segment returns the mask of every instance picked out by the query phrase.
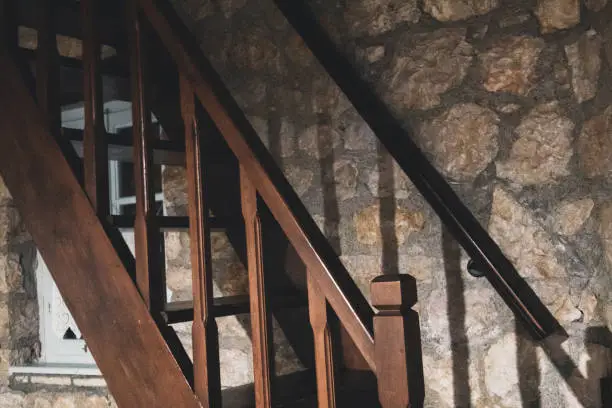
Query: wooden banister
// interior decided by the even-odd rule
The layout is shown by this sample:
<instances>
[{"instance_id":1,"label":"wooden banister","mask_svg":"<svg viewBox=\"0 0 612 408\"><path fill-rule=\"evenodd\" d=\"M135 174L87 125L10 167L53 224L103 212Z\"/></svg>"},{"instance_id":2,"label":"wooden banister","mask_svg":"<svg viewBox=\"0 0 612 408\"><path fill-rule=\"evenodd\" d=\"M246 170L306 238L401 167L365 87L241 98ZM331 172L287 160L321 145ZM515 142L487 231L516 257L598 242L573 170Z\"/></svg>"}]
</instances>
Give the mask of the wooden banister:
<instances>
[{"instance_id":1,"label":"wooden banister","mask_svg":"<svg viewBox=\"0 0 612 408\"><path fill-rule=\"evenodd\" d=\"M192 329L194 376L194 390L204 406L213 408L221 405L221 390L218 329L213 311L214 306L210 233L210 223L206 190L206 177L204 164L202 160L202 142L195 111L195 97L186 79L181 76L180 81L181 109L185 132L186 159L189 206L190 242L193 295L193 322Z\"/></svg>"},{"instance_id":2,"label":"wooden banister","mask_svg":"<svg viewBox=\"0 0 612 408\"><path fill-rule=\"evenodd\" d=\"M0 173L9 190L29 232L37 246L106 380L110 391L120 407L197 408L201 407L140 296L86 195L81 187L49 128L47 119L36 105L20 75L19 71L4 47L0 45L0 105L4 108L0 120Z\"/></svg>"},{"instance_id":3,"label":"wooden banister","mask_svg":"<svg viewBox=\"0 0 612 408\"><path fill-rule=\"evenodd\" d=\"M309 271L315 278L322 292L371 368L375 369L374 344L371 332L373 311L327 240L321 232L312 218L233 99L195 41L168 1L137 0L149 21L157 32L181 72L188 80L196 95L248 175L249 179L269 208Z\"/></svg>"},{"instance_id":4,"label":"wooden banister","mask_svg":"<svg viewBox=\"0 0 612 408\"><path fill-rule=\"evenodd\" d=\"M416 279L409 275L384 275L373 280L371 287L372 303L379 311L374 320L374 324L378 388L380 401L383 408L422 408L424 400L424 386L419 321L418 314L410 309L417 301Z\"/></svg>"}]
</instances>

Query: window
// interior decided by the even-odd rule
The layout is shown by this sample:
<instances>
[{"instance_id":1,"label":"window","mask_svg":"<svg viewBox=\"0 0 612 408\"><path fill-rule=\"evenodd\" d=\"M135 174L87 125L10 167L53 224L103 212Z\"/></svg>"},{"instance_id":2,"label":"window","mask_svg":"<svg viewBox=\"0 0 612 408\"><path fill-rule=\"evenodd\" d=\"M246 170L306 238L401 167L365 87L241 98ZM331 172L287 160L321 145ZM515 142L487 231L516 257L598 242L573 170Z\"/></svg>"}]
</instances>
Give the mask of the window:
<instances>
[{"instance_id":1,"label":"window","mask_svg":"<svg viewBox=\"0 0 612 408\"><path fill-rule=\"evenodd\" d=\"M51 275L40 254L38 252L36 273L38 298L40 315L40 327L41 357L40 362L49 365L67 364L78 365L95 365L95 362L85 343L77 326L67 308Z\"/></svg>"},{"instance_id":2,"label":"window","mask_svg":"<svg viewBox=\"0 0 612 408\"><path fill-rule=\"evenodd\" d=\"M63 364L94 365L95 362L73 318L70 314L52 277L40 254L38 254L36 272L40 319L41 363L50 364ZM133 169L130 163L122 163L111 160L109 172L110 198L111 213L115 215L134 215L135 201L133 183ZM133 229L124 229L120 231L128 246L134 254L135 241ZM161 183L156 183L156 205L161 214L163 210L163 195L161 191ZM158 165L157 172L161 179L161 169Z\"/></svg>"},{"instance_id":3,"label":"window","mask_svg":"<svg viewBox=\"0 0 612 408\"><path fill-rule=\"evenodd\" d=\"M36 271L38 300L40 315L41 366L44 370L15 367L12 372L29 372L73 374L100 374L95 367L95 362L73 318L68 310L52 277L40 254L38 252ZM109 161L109 191L111 215L135 215L135 196L132 164ZM105 116L107 131L131 138L131 103L115 101L105 104ZM77 129L83 129L84 125L82 106L62 111L62 126ZM156 206L161 215L163 209L163 195L161 191L161 166L155 166L154 181ZM121 231L126 242L134 254L134 233L132 229ZM89 371L82 371L83 367L90 367Z\"/></svg>"}]
</instances>

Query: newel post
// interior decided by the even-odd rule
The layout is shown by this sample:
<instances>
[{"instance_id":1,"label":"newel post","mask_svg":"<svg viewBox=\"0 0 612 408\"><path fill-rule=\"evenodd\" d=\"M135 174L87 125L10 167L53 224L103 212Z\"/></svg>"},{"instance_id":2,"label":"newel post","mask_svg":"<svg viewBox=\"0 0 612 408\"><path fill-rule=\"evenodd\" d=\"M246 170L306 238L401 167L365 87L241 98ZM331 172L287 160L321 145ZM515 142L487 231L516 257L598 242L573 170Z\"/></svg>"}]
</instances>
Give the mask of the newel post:
<instances>
[{"instance_id":1,"label":"newel post","mask_svg":"<svg viewBox=\"0 0 612 408\"><path fill-rule=\"evenodd\" d=\"M383 408L422 408L424 399L424 386L419 321L418 314L410 308L417 302L416 280L410 275L386 275L375 278L371 285L371 297L373 305L379 311L374 319L375 358L380 402Z\"/></svg>"}]
</instances>

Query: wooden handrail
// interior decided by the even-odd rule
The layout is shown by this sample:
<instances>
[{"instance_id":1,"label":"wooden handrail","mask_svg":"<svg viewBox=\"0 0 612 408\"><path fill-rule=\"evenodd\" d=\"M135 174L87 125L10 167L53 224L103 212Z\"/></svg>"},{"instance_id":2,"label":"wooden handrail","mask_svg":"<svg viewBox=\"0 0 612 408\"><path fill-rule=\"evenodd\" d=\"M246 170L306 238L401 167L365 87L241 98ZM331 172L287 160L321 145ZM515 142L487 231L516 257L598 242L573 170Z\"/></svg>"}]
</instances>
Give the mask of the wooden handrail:
<instances>
[{"instance_id":1,"label":"wooden handrail","mask_svg":"<svg viewBox=\"0 0 612 408\"><path fill-rule=\"evenodd\" d=\"M540 340L558 331L561 327L559 323L506 257L495 242L413 141L412 134L403 127L344 55L336 47L303 0L273 0L277 6L365 121L450 231L474 261L474 269L482 271L493 287L521 321L536 340Z\"/></svg>"},{"instance_id":2,"label":"wooden handrail","mask_svg":"<svg viewBox=\"0 0 612 408\"><path fill-rule=\"evenodd\" d=\"M374 345L372 334L373 310L322 233L266 148L263 144L190 33L170 3L164 0L137 0L146 16L173 58L179 70L189 81L196 95L248 175L251 181L305 264L308 271L313 274L324 295L371 368L375 370Z\"/></svg>"}]
</instances>

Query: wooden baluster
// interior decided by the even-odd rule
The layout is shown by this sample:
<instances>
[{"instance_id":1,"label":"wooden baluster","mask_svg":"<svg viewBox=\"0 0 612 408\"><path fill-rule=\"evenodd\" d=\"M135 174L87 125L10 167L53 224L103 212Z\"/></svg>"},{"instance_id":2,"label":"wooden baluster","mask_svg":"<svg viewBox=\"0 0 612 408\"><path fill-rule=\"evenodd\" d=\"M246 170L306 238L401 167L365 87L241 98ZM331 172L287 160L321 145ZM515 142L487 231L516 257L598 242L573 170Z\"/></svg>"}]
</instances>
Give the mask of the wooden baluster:
<instances>
[{"instance_id":1,"label":"wooden baluster","mask_svg":"<svg viewBox=\"0 0 612 408\"><path fill-rule=\"evenodd\" d=\"M96 26L96 11L100 4L98 0L81 0L81 11L83 31L83 51L84 105L84 161L85 189L93 206L99 216L103 218L110 214L109 210L108 183L108 147L106 141L106 132L104 124L104 118L102 94L102 79L100 73L100 53L101 49Z\"/></svg>"},{"instance_id":2,"label":"wooden baluster","mask_svg":"<svg viewBox=\"0 0 612 408\"><path fill-rule=\"evenodd\" d=\"M38 44L36 66L36 88L38 104L47 120L53 135L59 136L61 128L61 112L59 86L59 55L57 45L55 25L55 0L39 0L37 10L34 11L38 13Z\"/></svg>"},{"instance_id":3,"label":"wooden baluster","mask_svg":"<svg viewBox=\"0 0 612 408\"><path fill-rule=\"evenodd\" d=\"M308 291L309 315L314 337L315 361L316 371L318 406L320 408L335 408L336 406L333 352L331 334L328 318L328 305L326 300L316 281L311 273L307 273Z\"/></svg>"},{"instance_id":4,"label":"wooden baluster","mask_svg":"<svg viewBox=\"0 0 612 408\"><path fill-rule=\"evenodd\" d=\"M214 408L221 406L221 393L218 330L216 322L212 314L213 306L213 289L210 238L210 227L208 221L208 213L205 178L205 169L202 160L201 138L198 129L195 111L195 96L187 79L182 75L180 81L181 109L185 126L186 161L188 184L191 254L191 259L193 278L193 293L194 315L192 334L193 339L194 387L196 393L204 406Z\"/></svg>"},{"instance_id":5,"label":"wooden baluster","mask_svg":"<svg viewBox=\"0 0 612 408\"><path fill-rule=\"evenodd\" d=\"M251 324L254 367L254 379L256 403L256 408L266 408L271 407L272 401L271 391L272 363L272 338L270 324L268 302L266 295L263 261L261 221L258 209L257 191L250 181L245 170L241 166L240 171L242 210L245 223L248 265Z\"/></svg>"},{"instance_id":6,"label":"wooden baluster","mask_svg":"<svg viewBox=\"0 0 612 408\"><path fill-rule=\"evenodd\" d=\"M419 408L423 406L424 396L424 388L419 321L417 313L410 309L417 301L416 280L409 275L386 275L375 278L371 286L371 296L373 305L379 311L374 320L374 330L376 373L378 381L379 399L383 408Z\"/></svg>"},{"instance_id":7,"label":"wooden baluster","mask_svg":"<svg viewBox=\"0 0 612 408\"><path fill-rule=\"evenodd\" d=\"M136 198L135 237L136 281L143 298L154 316L158 316L165 307L166 300L165 296L166 288L161 250L161 233L156 224L155 201L152 176L152 151L150 147L150 141L153 136L148 94L145 75L145 36L144 29L136 1L129 1L130 55L131 71L132 105L133 122L135 194Z\"/></svg>"}]
</instances>

